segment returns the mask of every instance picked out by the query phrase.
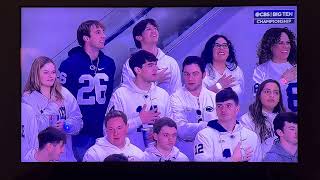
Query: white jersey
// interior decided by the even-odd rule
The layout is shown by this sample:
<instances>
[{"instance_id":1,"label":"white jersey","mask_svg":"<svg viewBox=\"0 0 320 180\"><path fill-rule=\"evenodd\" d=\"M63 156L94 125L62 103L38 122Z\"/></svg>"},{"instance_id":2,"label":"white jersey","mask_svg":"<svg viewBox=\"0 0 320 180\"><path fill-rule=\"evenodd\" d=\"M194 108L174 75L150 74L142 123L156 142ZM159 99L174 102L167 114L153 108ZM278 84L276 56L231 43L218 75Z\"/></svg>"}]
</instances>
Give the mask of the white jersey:
<instances>
[{"instance_id":1,"label":"white jersey","mask_svg":"<svg viewBox=\"0 0 320 180\"><path fill-rule=\"evenodd\" d=\"M277 137L275 134L273 126L273 121L277 114L278 113L270 113L263 111L263 113L267 118L266 124L267 126L268 132L269 132L261 144L261 139L259 135L260 131L259 129L256 129L252 116L251 117L250 112L248 112L240 117L240 123L245 127L256 133L258 137L259 143L259 157L261 161L265 156L266 154L271 148L277 138Z\"/></svg>"},{"instance_id":2,"label":"white jersey","mask_svg":"<svg viewBox=\"0 0 320 180\"><path fill-rule=\"evenodd\" d=\"M146 104L146 110L148 111L153 107L157 106L157 111L161 113L159 117L165 117L163 116L170 117L169 97L168 93L163 89L154 85L153 82L149 91L141 90L134 84L129 85L123 84L113 93L108 106L107 113L113 108L115 110L119 110L123 112L127 115L128 120L129 130L128 136L132 144L136 145L138 147L144 151L145 148L142 131L141 130L142 122L140 118L139 113L142 109L143 105ZM105 126L103 126L104 132L105 135Z\"/></svg>"},{"instance_id":3,"label":"white jersey","mask_svg":"<svg viewBox=\"0 0 320 180\"><path fill-rule=\"evenodd\" d=\"M216 112L216 105L215 101L216 95L214 92L209 91L206 87L202 86L202 88L199 97L194 96L184 87L178 90L170 96L170 104L172 113L171 118L176 122L178 131L177 147L184 153L187 155L190 160L193 160L193 145L196 134L201 130L207 127L207 122L217 119ZM202 121L198 120L202 119Z\"/></svg>"},{"instance_id":4,"label":"white jersey","mask_svg":"<svg viewBox=\"0 0 320 180\"><path fill-rule=\"evenodd\" d=\"M166 157L162 155L159 151L155 146L155 143L153 143L149 146L151 147L146 148L144 154L144 161L153 161L157 162L170 161L176 161L178 162L189 161L188 157L184 154L181 152L180 152L178 148L174 146L173 147L171 151Z\"/></svg>"},{"instance_id":5,"label":"white jersey","mask_svg":"<svg viewBox=\"0 0 320 180\"><path fill-rule=\"evenodd\" d=\"M195 161L224 162L230 162L233 151L239 142L241 141L241 145L240 148L246 148L250 146L254 152L252 157L248 162L255 162L259 160L257 149L258 138L256 134L252 131L244 127L237 122L234 129L232 133L229 132L220 125L217 120L213 120L208 123L208 127L200 131L197 135L195 139L194 148L195 158L194 156Z\"/></svg>"},{"instance_id":6,"label":"white jersey","mask_svg":"<svg viewBox=\"0 0 320 180\"><path fill-rule=\"evenodd\" d=\"M25 103L21 103L21 161L23 161L23 159L25 156L31 149L39 147L38 146L38 139L37 137L38 133L38 129L37 120L34 112L31 106Z\"/></svg>"},{"instance_id":7,"label":"white jersey","mask_svg":"<svg viewBox=\"0 0 320 180\"><path fill-rule=\"evenodd\" d=\"M181 80L181 76L179 66L176 60L173 58L165 54L164 53L159 47L158 49L158 53L156 57L158 59L157 64L159 70L161 70L165 68L169 68L165 71L171 73L171 77L168 82L164 82L156 85L167 91L167 92L170 96L173 93L182 86ZM132 84L134 79L135 79L135 76L129 65L129 58L123 66L122 71L122 80L124 84Z\"/></svg>"},{"instance_id":8,"label":"white jersey","mask_svg":"<svg viewBox=\"0 0 320 180\"><path fill-rule=\"evenodd\" d=\"M293 112L297 112L297 80L295 80L285 85L279 82L283 73L288 69L292 68L293 67L289 62L283 63L275 63L271 60L268 61L258 66L254 69L253 78L254 82L256 83L254 86L254 95L256 91L259 84L268 79L271 79L276 80L280 83L282 94L283 100L286 110L289 110Z\"/></svg>"},{"instance_id":9,"label":"white jersey","mask_svg":"<svg viewBox=\"0 0 320 180\"><path fill-rule=\"evenodd\" d=\"M66 118L65 122L69 124L70 130L67 134L67 142L65 146L65 151L61 156L59 161L76 161L73 154L72 147L72 140L71 135L75 135L79 133L83 125L82 116L79 107L75 98L66 88L62 87L61 92L64 98L63 105L65 108ZM30 105L35 113L38 125L38 133L46 128L50 126L50 117L59 115L59 108L57 104L51 101L46 97L36 90L31 93L24 93L22 98L22 102Z\"/></svg>"},{"instance_id":10,"label":"white jersey","mask_svg":"<svg viewBox=\"0 0 320 180\"><path fill-rule=\"evenodd\" d=\"M35 157L35 153L36 153L38 149L37 148L33 148L29 150L23 158L23 162L39 162Z\"/></svg>"},{"instance_id":11,"label":"white jersey","mask_svg":"<svg viewBox=\"0 0 320 180\"><path fill-rule=\"evenodd\" d=\"M203 80L203 84L208 88L216 84L216 83L224 74L227 76L231 75L235 78L235 82L233 82L234 86L232 86L232 89L236 92L240 99L241 94L244 89L244 76L242 71L238 65L233 71L231 71L226 67L222 75L216 71L212 64L210 63L206 65L206 75L204 79Z\"/></svg>"},{"instance_id":12,"label":"white jersey","mask_svg":"<svg viewBox=\"0 0 320 180\"><path fill-rule=\"evenodd\" d=\"M130 141L127 137L125 140L125 146L121 149L115 146L109 142L105 136L100 138L96 139L96 143L88 149L83 158L83 162L103 162L106 157L113 154L122 154L127 157L129 161L143 161L144 157L144 155L142 151L137 147L130 143Z\"/></svg>"}]
</instances>

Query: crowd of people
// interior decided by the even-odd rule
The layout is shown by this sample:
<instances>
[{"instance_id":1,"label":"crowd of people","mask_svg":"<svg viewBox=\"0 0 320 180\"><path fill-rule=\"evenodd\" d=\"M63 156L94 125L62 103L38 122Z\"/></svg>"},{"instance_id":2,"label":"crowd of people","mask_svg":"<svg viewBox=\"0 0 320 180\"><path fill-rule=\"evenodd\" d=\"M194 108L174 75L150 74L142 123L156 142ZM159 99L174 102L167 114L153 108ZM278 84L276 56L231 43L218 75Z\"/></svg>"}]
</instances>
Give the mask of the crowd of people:
<instances>
[{"instance_id":1,"label":"crowd of people","mask_svg":"<svg viewBox=\"0 0 320 180\"><path fill-rule=\"evenodd\" d=\"M244 92L244 75L237 61L234 48L230 39L223 35L217 34L209 38L200 56L189 56L185 58L180 69L176 60L163 52L157 45L159 38L159 30L155 19L145 19L138 22L133 29L133 38L138 51L132 54L122 67L122 82L115 90L113 85L116 67L113 59L107 56L101 51L105 46L105 25L95 20L84 21L77 29L77 38L79 45L70 50L67 58L57 67L53 60L45 56L38 57L33 61L27 82L24 88L21 103L21 162L75 162L146 161L167 162L171 161L248 162L298 162L297 107L297 95L295 91L297 87L296 45L294 33L286 28L270 28L264 33L257 50L259 60L252 76L255 83L253 86L255 99L243 115L239 115L241 97Z\"/></svg>"}]
</instances>

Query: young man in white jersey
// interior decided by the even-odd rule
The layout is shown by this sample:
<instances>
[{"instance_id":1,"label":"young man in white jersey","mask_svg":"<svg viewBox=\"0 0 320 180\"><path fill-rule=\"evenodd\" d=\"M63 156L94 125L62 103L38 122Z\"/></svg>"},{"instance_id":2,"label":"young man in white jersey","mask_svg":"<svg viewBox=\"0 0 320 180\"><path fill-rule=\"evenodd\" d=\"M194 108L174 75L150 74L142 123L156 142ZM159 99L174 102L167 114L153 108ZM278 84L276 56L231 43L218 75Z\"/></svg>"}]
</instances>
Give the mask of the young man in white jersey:
<instances>
[{"instance_id":1,"label":"young man in white jersey","mask_svg":"<svg viewBox=\"0 0 320 180\"><path fill-rule=\"evenodd\" d=\"M136 24L133 29L133 37L135 44L137 48L145 50L151 53L156 56L158 60L157 65L158 65L158 69L156 78L156 82L158 86L166 90L170 96L174 92L181 87L181 77L179 68L178 64L175 59L165 54L161 49L156 46L159 40L159 35L158 26L154 19L144 19ZM122 80L124 84L133 83L135 76L129 65L129 60L123 65L122 74Z\"/></svg>"},{"instance_id":2,"label":"young man in white jersey","mask_svg":"<svg viewBox=\"0 0 320 180\"><path fill-rule=\"evenodd\" d=\"M144 156L142 151L138 148L132 144L127 136L128 132L128 123L127 117L123 112L115 110L111 110L106 116L104 125L106 130L106 136L97 139L95 145L89 148L85 154L83 160L85 162L103 162L109 155L116 154L123 154L130 161L142 161Z\"/></svg>"},{"instance_id":3,"label":"young man in white jersey","mask_svg":"<svg viewBox=\"0 0 320 180\"><path fill-rule=\"evenodd\" d=\"M177 126L175 122L171 119L167 117L163 117L156 121L153 127L153 138L155 139L155 143L154 143L147 148L144 153L145 155L145 161L167 162L174 161L189 161L188 157L184 154L176 147L175 147L177 136Z\"/></svg>"},{"instance_id":4,"label":"young man in white jersey","mask_svg":"<svg viewBox=\"0 0 320 180\"><path fill-rule=\"evenodd\" d=\"M203 80L206 75L205 70L205 65L201 58L196 56L187 56L183 63L183 71L182 69L184 83L184 87L178 90L170 96L170 104L172 112L172 119L177 123L178 131L178 135L177 146L181 151L187 155L190 160L193 160L194 139L196 135L200 130L204 129L209 121L217 119L216 112L216 108L215 99L216 93L208 90L202 83Z\"/></svg>"},{"instance_id":5,"label":"young man in white jersey","mask_svg":"<svg viewBox=\"0 0 320 180\"><path fill-rule=\"evenodd\" d=\"M66 135L61 131L53 127L48 127L42 131L38 134L39 148L34 148L29 151L24 158L24 162L50 162L57 161L59 160L61 155L64 151L64 147L66 143Z\"/></svg>"},{"instance_id":6,"label":"young man in white jersey","mask_svg":"<svg viewBox=\"0 0 320 180\"><path fill-rule=\"evenodd\" d=\"M108 110L113 109L122 111L126 114L128 118L129 132L128 136L131 142L143 151L148 144L148 138L143 136L144 130L151 129L152 124L161 117L165 116L169 116L170 109L169 104L169 96L167 92L163 89L155 85L155 83L157 76L157 58L153 54L149 52L144 50L140 50L131 56L129 60L129 64L131 69L134 73L136 77L132 83L127 84L123 84L113 93L109 103Z\"/></svg>"},{"instance_id":7,"label":"young man in white jersey","mask_svg":"<svg viewBox=\"0 0 320 180\"><path fill-rule=\"evenodd\" d=\"M258 139L257 135L252 131L242 126L236 119L238 113L240 109L239 104L239 100L237 94L230 88L226 88L217 93L216 98L216 104L217 106L216 111L218 118L217 120L213 120L209 122L207 127L199 132L196 136L194 146L195 161L225 162L257 161L258 159L257 147Z\"/></svg>"}]
</instances>

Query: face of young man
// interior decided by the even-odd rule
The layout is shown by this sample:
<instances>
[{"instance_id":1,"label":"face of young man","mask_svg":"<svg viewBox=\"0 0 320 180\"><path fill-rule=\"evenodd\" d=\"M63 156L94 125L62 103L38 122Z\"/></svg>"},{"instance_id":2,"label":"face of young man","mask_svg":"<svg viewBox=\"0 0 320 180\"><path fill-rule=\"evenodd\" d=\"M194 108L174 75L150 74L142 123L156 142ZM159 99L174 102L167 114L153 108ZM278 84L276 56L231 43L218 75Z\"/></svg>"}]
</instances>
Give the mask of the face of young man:
<instances>
[{"instance_id":1,"label":"face of young man","mask_svg":"<svg viewBox=\"0 0 320 180\"><path fill-rule=\"evenodd\" d=\"M236 118L239 111L239 105L235 105L237 104L233 101L235 100L226 100L228 101L221 102L217 102L217 107L216 111L218 118L219 121L223 122L227 122L236 121Z\"/></svg>"},{"instance_id":2,"label":"face of young man","mask_svg":"<svg viewBox=\"0 0 320 180\"><path fill-rule=\"evenodd\" d=\"M160 131L159 134L153 133L154 137L154 138L156 141L156 147L159 148L160 148L166 151L171 151L176 142L177 134L177 129L175 127L163 126Z\"/></svg>"},{"instance_id":3,"label":"face of young man","mask_svg":"<svg viewBox=\"0 0 320 180\"><path fill-rule=\"evenodd\" d=\"M40 85L42 86L49 87L53 86L54 83L56 79L56 74L55 65L52 63L46 63L41 69L40 67L39 73Z\"/></svg>"},{"instance_id":4,"label":"face of young man","mask_svg":"<svg viewBox=\"0 0 320 180\"><path fill-rule=\"evenodd\" d=\"M205 74L201 72L199 65L195 64L192 64L184 66L183 71L183 77L185 84L186 89L191 92L193 92L201 89L202 87L202 81L205 75Z\"/></svg>"},{"instance_id":5,"label":"face of young man","mask_svg":"<svg viewBox=\"0 0 320 180\"><path fill-rule=\"evenodd\" d=\"M290 144L295 145L297 145L298 141L298 133L297 124L293 123L290 123L285 121L284 124L284 126L282 131L280 130L282 133L278 133L278 134L280 137L282 139L286 141Z\"/></svg>"},{"instance_id":6,"label":"face of young man","mask_svg":"<svg viewBox=\"0 0 320 180\"><path fill-rule=\"evenodd\" d=\"M273 54L273 59L281 60L286 61L289 55L291 47L289 38L287 34L283 32L282 31L279 42L277 44L273 45L271 49Z\"/></svg>"},{"instance_id":7,"label":"face of young man","mask_svg":"<svg viewBox=\"0 0 320 180\"><path fill-rule=\"evenodd\" d=\"M224 38L220 37L221 38L218 38L213 46L213 57L214 61L218 61L225 62L229 55L229 48L227 42Z\"/></svg>"},{"instance_id":8,"label":"face of young man","mask_svg":"<svg viewBox=\"0 0 320 180\"><path fill-rule=\"evenodd\" d=\"M93 24L90 28L90 37L86 36L84 36L84 40L86 45L92 48L99 49L97 50L103 49L105 45L104 45L106 38L106 36L103 29L94 25Z\"/></svg>"},{"instance_id":9,"label":"face of young man","mask_svg":"<svg viewBox=\"0 0 320 180\"><path fill-rule=\"evenodd\" d=\"M125 138L127 137L128 125L127 126L121 117L115 117L108 120L106 130L107 136L107 140L112 144L119 148L123 148L125 144Z\"/></svg>"},{"instance_id":10,"label":"face of young man","mask_svg":"<svg viewBox=\"0 0 320 180\"><path fill-rule=\"evenodd\" d=\"M157 79L157 69L158 71L157 63L156 61L152 62L145 61L147 62L142 65L142 68L136 68L139 70L135 72L137 72L137 76L138 76L146 82L155 82Z\"/></svg>"},{"instance_id":11,"label":"face of young man","mask_svg":"<svg viewBox=\"0 0 320 180\"><path fill-rule=\"evenodd\" d=\"M159 35L158 29L154 26L152 24L148 23L145 29L142 33L141 36L136 36L136 38L142 45L145 44L145 45L154 44L156 45L158 43Z\"/></svg>"},{"instance_id":12,"label":"face of young man","mask_svg":"<svg viewBox=\"0 0 320 180\"><path fill-rule=\"evenodd\" d=\"M59 160L61 155L64 151L65 145L63 142L63 141L58 142L60 143L54 143L50 144L51 146L49 152L50 160L54 161L58 161Z\"/></svg>"},{"instance_id":13,"label":"face of young man","mask_svg":"<svg viewBox=\"0 0 320 180\"><path fill-rule=\"evenodd\" d=\"M265 85L261 93L260 98L263 108L264 109L270 112L274 111L273 110L279 102L280 98L280 91L276 83L270 82L266 84Z\"/></svg>"}]
</instances>

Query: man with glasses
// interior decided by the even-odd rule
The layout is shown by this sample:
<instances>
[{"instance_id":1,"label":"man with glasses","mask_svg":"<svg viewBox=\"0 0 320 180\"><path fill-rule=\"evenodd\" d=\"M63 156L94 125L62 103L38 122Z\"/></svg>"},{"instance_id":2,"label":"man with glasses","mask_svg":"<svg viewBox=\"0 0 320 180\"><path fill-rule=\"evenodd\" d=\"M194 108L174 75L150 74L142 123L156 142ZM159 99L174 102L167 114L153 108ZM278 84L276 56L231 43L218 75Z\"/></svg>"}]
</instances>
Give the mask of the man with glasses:
<instances>
[{"instance_id":1,"label":"man with glasses","mask_svg":"<svg viewBox=\"0 0 320 180\"><path fill-rule=\"evenodd\" d=\"M128 117L129 132L128 136L131 142L142 150L144 150L148 145L148 141L152 138L148 136L151 135L152 125L158 118L165 116L169 116L169 95L165 90L155 85L157 73L157 58L151 53L144 50L140 50L132 55L129 61L129 65L135 76L133 83L127 84L122 84L112 95L107 111L113 109L123 111Z\"/></svg>"},{"instance_id":2,"label":"man with glasses","mask_svg":"<svg viewBox=\"0 0 320 180\"><path fill-rule=\"evenodd\" d=\"M246 128L239 123L236 119L240 109L239 104L239 100L237 95L231 88L227 88L220 91L216 94L216 112L219 119L210 121L205 129L201 130L196 136L194 143L194 156L195 161L223 162L227 162L258 161L258 152L257 148L258 138L256 133Z\"/></svg>"},{"instance_id":3,"label":"man with glasses","mask_svg":"<svg viewBox=\"0 0 320 180\"><path fill-rule=\"evenodd\" d=\"M198 132L206 127L208 121L213 120L217 118L216 113L215 96L217 95L213 92L209 91L206 87L202 85L203 78L206 76L205 69L205 65L200 57L194 56L188 56L183 63L183 71L182 69L184 83L184 87L180 89L170 96L170 104L172 111L172 119L177 123L178 129L178 137L177 146L183 153L187 155L190 160L193 160L193 142L195 137Z\"/></svg>"}]
</instances>

